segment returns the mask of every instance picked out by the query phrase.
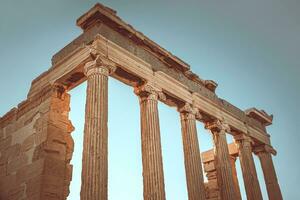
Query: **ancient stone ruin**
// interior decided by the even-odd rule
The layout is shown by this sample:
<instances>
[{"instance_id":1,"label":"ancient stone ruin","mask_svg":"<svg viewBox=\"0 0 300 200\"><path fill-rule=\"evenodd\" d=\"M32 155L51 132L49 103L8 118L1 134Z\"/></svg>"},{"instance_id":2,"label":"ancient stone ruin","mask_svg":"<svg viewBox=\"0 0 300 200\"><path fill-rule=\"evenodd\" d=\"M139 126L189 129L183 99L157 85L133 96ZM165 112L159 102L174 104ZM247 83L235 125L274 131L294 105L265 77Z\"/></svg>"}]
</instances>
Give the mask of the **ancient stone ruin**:
<instances>
[{"instance_id":1,"label":"ancient stone ruin","mask_svg":"<svg viewBox=\"0 0 300 200\"><path fill-rule=\"evenodd\" d=\"M202 79L192 72L189 65L172 54L120 19L115 11L100 4L97 4L77 20L77 25L84 30L82 34L52 57L52 67L33 81L26 100L0 118L0 200L22 199L33 200L62 200L67 198L72 174L71 160L73 151L73 141L71 133L74 129L68 117L70 104L70 96L67 92L87 80L87 99L86 103L82 173L81 200L108 200L108 130L107 126L108 98L108 78L114 78L132 87L140 102L143 179L143 192L145 200L165 200L165 191L158 109L158 100L177 109L181 119L184 157L188 196L189 200L219 199L228 200L241 199L235 167L235 159L240 159L247 199L252 200L261 200L262 196L253 159L254 154L259 157L269 198L273 200L283 200L272 159L276 152L270 142L270 137L265 128L272 123L272 117L263 111L253 108L243 111L217 96L215 92L217 85L214 81ZM213 137L214 150L202 153L201 159L197 136L196 121L202 122ZM225 134L232 134L235 142L228 146ZM204 183L202 163L208 179L208 183Z\"/></svg>"}]
</instances>

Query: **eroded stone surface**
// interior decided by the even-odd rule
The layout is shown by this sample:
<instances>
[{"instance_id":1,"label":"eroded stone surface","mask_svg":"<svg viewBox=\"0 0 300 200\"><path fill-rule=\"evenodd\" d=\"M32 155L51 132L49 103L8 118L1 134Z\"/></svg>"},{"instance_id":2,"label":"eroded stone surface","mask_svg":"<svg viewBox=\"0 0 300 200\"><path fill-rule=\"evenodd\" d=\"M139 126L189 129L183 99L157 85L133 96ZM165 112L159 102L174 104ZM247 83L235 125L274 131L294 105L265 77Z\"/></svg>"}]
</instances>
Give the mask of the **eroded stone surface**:
<instances>
[{"instance_id":1,"label":"eroded stone surface","mask_svg":"<svg viewBox=\"0 0 300 200\"><path fill-rule=\"evenodd\" d=\"M66 182L65 180L70 172L66 169L69 165L71 155L67 156L73 152L73 143L70 134L73 129L71 123L68 119L69 103L69 95L59 93L55 87L44 94L37 97L26 103L26 107L22 107L14 112L13 120L6 123L2 121L1 125L4 135L0 143L1 152L0 161L1 175L0 184L0 199L48 199L49 194L57 199L66 199L68 193L66 189L69 186L70 178ZM51 188L49 183L55 176L57 180L52 182ZM63 148L57 148L59 144ZM56 190L51 190L54 186ZM35 105L31 107L31 103ZM54 131L53 127L57 129Z\"/></svg>"},{"instance_id":2,"label":"eroded stone surface","mask_svg":"<svg viewBox=\"0 0 300 200\"><path fill-rule=\"evenodd\" d=\"M207 200L214 200L221 199L220 189L218 185L218 181L217 174L215 158L214 153L214 149L201 153L204 169L208 182L205 183L206 196ZM230 160L235 191L237 196L237 199L241 200L241 195L239 186L239 182L237 177L237 173L235 163L238 156L238 150L235 144L231 142L228 146L230 156Z\"/></svg>"},{"instance_id":3,"label":"eroded stone surface","mask_svg":"<svg viewBox=\"0 0 300 200\"><path fill-rule=\"evenodd\" d=\"M204 199L204 188L199 147L195 125L196 120L204 122L213 135L215 150L212 159L210 154L202 153L205 172L209 181L205 185L206 199L241 199L235 167L235 159L240 154L248 199L261 199L250 146L238 140L239 151L231 145L227 146L226 132L236 137L237 133L250 138L254 142L255 152L260 158L270 199L281 200L282 197L271 155L276 153L272 147L265 126L272 124L272 116L262 110L252 109L243 111L216 95L217 84L211 80L203 80L190 70L190 66L121 20L113 10L97 3L93 8L78 19L77 23L85 32L52 57L52 67L34 80L26 100L0 118L0 199L57 200L66 199L69 193L69 185L72 178L72 165L70 165L74 144L71 134L74 128L68 118L70 97L66 92L88 79L86 118L81 198L90 200L95 199L107 199L107 142L108 138L107 121L107 80L109 75L133 87L140 98L144 189L144 200L164 200L165 196L163 168L157 104L159 100L171 106L178 106L184 103L188 105L193 104L194 109L180 109L189 199Z\"/></svg>"},{"instance_id":4,"label":"eroded stone surface","mask_svg":"<svg viewBox=\"0 0 300 200\"><path fill-rule=\"evenodd\" d=\"M166 200L165 191L163 165L161 145L160 132L159 120L158 109L158 103L159 95L160 91L150 85L145 85L135 89L135 93L139 96L140 102L140 110L141 130L142 152L143 176L143 195L145 200Z\"/></svg>"}]
</instances>

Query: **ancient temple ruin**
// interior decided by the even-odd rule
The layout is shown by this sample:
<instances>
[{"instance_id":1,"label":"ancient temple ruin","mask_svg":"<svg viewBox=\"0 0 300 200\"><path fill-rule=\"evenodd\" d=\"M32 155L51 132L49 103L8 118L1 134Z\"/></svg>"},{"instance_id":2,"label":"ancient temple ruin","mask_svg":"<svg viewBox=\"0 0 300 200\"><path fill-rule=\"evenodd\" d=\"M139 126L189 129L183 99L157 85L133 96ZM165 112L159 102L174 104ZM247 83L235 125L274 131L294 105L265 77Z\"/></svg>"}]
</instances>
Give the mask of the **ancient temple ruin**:
<instances>
[{"instance_id":1,"label":"ancient temple ruin","mask_svg":"<svg viewBox=\"0 0 300 200\"><path fill-rule=\"evenodd\" d=\"M140 102L141 139L142 143L143 193L145 200L165 200L165 190L158 109L157 105L159 101L176 108L181 119L183 147L188 196L189 200L219 199L226 200L242 199L235 168L235 159L240 159L245 189L248 200L262 200L262 194L252 156L259 156L269 199L274 200L283 200L272 159L276 152L271 145L270 137L265 128L272 123L272 117L263 111L255 108L243 111L217 96L215 92L217 85L214 81L202 79L192 72L189 65L172 54L120 19L115 11L100 4L97 4L77 20L77 24L84 32L53 56L51 68L33 80L27 99L0 118L0 200L16 199L29 200L62 200L67 198L72 174L72 165L73 141L71 133L74 129L68 117L70 104L70 96L67 92L87 80L87 90L82 168L81 200L108 200L108 129L107 125L108 115L108 78L114 78L132 87ZM207 130L213 137L214 149L200 154L196 126L197 121L204 123ZM234 138L234 144L227 145L226 134L231 134ZM208 179L208 183L204 182L202 163Z\"/></svg>"}]
</instances>

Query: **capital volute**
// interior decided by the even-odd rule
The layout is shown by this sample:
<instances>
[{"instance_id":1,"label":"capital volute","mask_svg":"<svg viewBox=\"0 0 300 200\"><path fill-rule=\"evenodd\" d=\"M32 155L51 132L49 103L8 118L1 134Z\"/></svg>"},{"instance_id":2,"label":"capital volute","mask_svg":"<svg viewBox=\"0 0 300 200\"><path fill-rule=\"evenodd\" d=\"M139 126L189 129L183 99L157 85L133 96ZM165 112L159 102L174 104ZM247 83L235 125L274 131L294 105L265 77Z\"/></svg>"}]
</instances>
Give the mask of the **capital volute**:
<instances>
[{"instance_id":1,"label":"capital volute","mask_svg":"<svg viewBox=\"0 0 300 200\"><path fill-rule=\"evenodd\" d=\"M202 117L198 109L197 109L192 105L189 103L185 103L183 106L179 107L178 108L178 112L180 112L183 117L184 115L184 119L202 119Z\"/></svg>"},{"instance_id":2,"label":"capital volute","mask_svg":"<svg viewBox=\"0 0 300 200\"><path fill-rule=\"evenodd\" d=\"M275 155L277 154L276 150L274 149L270 146L265 144L261 144L261 145L256 146L253 148L253 152L257 155L261 154L262 153L267 153Z\"/></svg>"},{"instance_id":3,"label":"capital volute","mask_svg":"<svg viewBox=\"0 0 300 200\"><path fill-rule=\"evenodd\" d=\"M97 57L93 60L89 62L86 63L84 67L84 72L87 77L88 77L93 74L98 74L106 76L108 76L113 73L116 69L116 65L112 62L105 58L99 55L97 55Z\"/></svg>"},{"instance_id":4,"label":"capital volute","mask_svg":"<svg viewBox=\"0 0 300 200\"><path fill-rule=\"evenodd\" d=\"M165 95L160 88L156 87L155 85L150 83L147 83L140 86L134 88L134 93L140 97L142 101L143 100L155 100L157 101L158 99L162 100L166 100L166 96Z\"/></svg>"},{"instance_id":5,"label":"capital volute","mask_svg":"<svg viewBox=\"0 0 300 200\"><path fill-rule=\"evenodd\" d=\"M254 140L253 142L252 138L247 135L243 133L241 133L239 134L234 136L234 140L237 145L249 146L250 147L254 145Z\"/></svg>"},{"instance_id":6,"label":"capital volute","mask_svg":"<svg viewBox=\"0 0 300 200\"><path fill-rule=\"evenodd\" d=\"M205 124L205 128L210 130L214 133L219 133L224 132L222 133L230 132L230 126L226 123L225 122L220 120L221 119L215 119L217 120L206 122Z\"/></svg>"},{"instance_id":7,"label":"capital volute","mask_svg":"<svg viewBox=\"0 0 300 200\"><path fill-rule=\"evenodd\" d=\"M97 34L94 38L94 42L93 40L92 44L88 45L90 56L95 59L98 55L107 55L107 53L103 51L105 50L103 49L107 49L107 47L105 46L103 46L103 42L100 42L103 40L101 35Z\"/></svg>"}]
</instances>

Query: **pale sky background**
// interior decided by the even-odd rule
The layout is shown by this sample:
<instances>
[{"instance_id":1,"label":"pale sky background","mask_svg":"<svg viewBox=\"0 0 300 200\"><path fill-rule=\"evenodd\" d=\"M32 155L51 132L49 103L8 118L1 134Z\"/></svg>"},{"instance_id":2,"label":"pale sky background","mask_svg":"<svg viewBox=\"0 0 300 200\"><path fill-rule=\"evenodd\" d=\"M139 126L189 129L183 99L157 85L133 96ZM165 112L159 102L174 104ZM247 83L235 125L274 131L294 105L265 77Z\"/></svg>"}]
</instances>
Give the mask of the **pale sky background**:
<instances>
[{"instance_id":1,"label":"pale sky background","mask_svg":"<svg viewBox=\"0 0 300 200\"><path fill-rule=\"evenodd\" d=\"M153 1L139 0L112 0L100 2L118 11L121 18L162 46L191 65L192 70L202 78L215 80L219 85L217 92L218 96L225 99L242 109L253 107L262 108L274 115L274 124L268 128L273 145L279 153L273 158L284 199L289 200L300 200L299 184L300 176L300 145L299 126L300 122L299 111L300 63L299 59L300 45L300 0L253 0L249 1L231 0L224 1L208 0L189 0L183 1L175 0ZM0 115L4 114L26 98L32 80L51 66L51 57L82 32L75 24L76 19L94 5L97 1L81 0L18 0L0 0ZM139 114L138 98L133 94L133 89L110 78L109 87L109 200L142 200L142 177ZM179 116L175 109L159 104L167 200L183 200L187 199ZM76 129L72 134L75 141L75 150L72 162L74 166L73 178L69 200L79 200L82 144L84 117L85 91L86 83L71 91L71 119ZM213 148L210 134L198 123L198 132L201 152ZM258 159L255 157L257 169L264 198L267 198L262 172ZM242 181L239 163L237 162L240 183L244 199L246 199Z\"/></svg>"}]
</instances>

